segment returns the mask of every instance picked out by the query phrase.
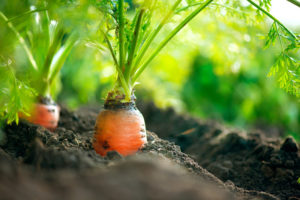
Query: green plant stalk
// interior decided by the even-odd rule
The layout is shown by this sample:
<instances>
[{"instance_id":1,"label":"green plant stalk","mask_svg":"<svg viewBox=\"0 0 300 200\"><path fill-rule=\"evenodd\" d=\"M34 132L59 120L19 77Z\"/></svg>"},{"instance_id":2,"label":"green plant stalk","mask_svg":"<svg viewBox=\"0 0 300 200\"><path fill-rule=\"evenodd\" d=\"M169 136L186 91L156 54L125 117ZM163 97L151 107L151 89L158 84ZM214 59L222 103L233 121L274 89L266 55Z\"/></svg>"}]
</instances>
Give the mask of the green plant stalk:
<instances>
[{"instance_id":1,"label":"green plant stalk","mask_svg":"<svg viewBox=\"0 0 300 200\"><path fill-rule=\"evenodd\" d=\"M132 63L134 56L136 52L137 41L138 41L141 25L143 15L144 15L145 10L143 9L141 9L139 13L138 18L136 22L135 29L133 33L132 46L128 55L127 64L124 76L125 76L126 81L129 82L131 69L132 69Z\"/></svg>"},{"instance_id":2,"label":"green plant stalk","mask_svg":"<svg viewBox=\"0 0 300 200\"><path fill-rule=\"evenodd\" d=\"M131 23L131 27L132 27L130 31L133 31L135 27L138 17L141 11L141 10L139 7L138 10L135 14L133 19Z\"/></svg>"},{"instance_id":3,"label":"green plant stalk","mask_svg":"<svg viewBox=\"0 0 300 200\"><path fill-rule=\"evenodd\" d=\"M105 33L101 30L102 34L103 33L105 40L108 45L109 49L115 63L117 72L118 72L118 80L117 80L121 85L123 88L125 92L125 97L127 100L131 100L130 99L131 90L127 84L126 80L125 79L122 71L120 67L119 66L116 56L113 50L113 48L110 41L109 40Z\"/></svg>"},{"instance_id":4,"label":"green plant stalk","mask_svg":"<svg viewBox=\"0 0 300 200\"><path fill-rule=\"evenodd\" d=\"M124 73L124 66L125 68L124 64L124 41L125 43L124 38L125 40L124 35L124 0L118 0L118 11L119 29L119 66Z\"/></svg>"},{"instance_id":5,"label":"green plant stalk","mask_svg":"<svg viewBox=\"0 0 300 200\"><path fill-rule=\"evenodd\" d=\"M148 65L168 43L180 30L196 16L212 2L214 0L207 0L206 2L194 11L179 24L164 40L160 43L156 49L151 55L148 59L138 70L135 74L132 79L132 83L134 84L137 79L145 69Z\"/></svg>"},{"instance_id":6,"label":"green plant stalk","mask_svg":"<svg viewBox=\"0 0 300 200\"><path fill-rule=\"evenodd\" d=\"M48 80L46 80L46 81L42 83L42 89L37 93L43 97L51 96L50 95L51 91L51 86Z\"/></svg>"},{"instance_id":7,"label":"green plant stalk","mask_svg":"<svg viewBox=\"0 0 300 200\"><path fill-rule=\"evenodd\" d=\"M50 20L51 22L49 15L48 16L48 11L46 11L48 10L44 11L44 15L46 16L46 21L45 18L42 22L42 24L43 32L47 34L47 46L49 46L51 41L49 28Z\"/></svg>"},{"instance_id":8,"label":"green plant stalk","mask_svg":"<svg viewBox=\"0 0 300 200\"><path fill-rule=\"evenodd\" d=\"M104 36L105 41L107 44L110 52L113 58L116 68L119 68L119 64L117 58L115 54L112 46L111 43L108 38L106 34L101 30L101 31Z\"/></svg>"},{"instance_id":9,"label":"green plant stalk","mask_svg":"<svg viewBox=\"0 0 300 200\"><path fill-rule=\"evenodd\" d=\"M45 60L42 72L42 76L47 78L50 70L51 63L56 52L59 47L59 46L64 35L64 31L61 29L59 29L55 35L51 45L50 46Z\"/></svg>"},{"instance_id":10,"label":"green plant stalk","mask_svg":"<svg viewBox=\"0 0 300 200\"><path fill-rule=\"evenodd\" d=\"M284 50L281 38L280 34L279 33L278 26L275 22L275 25L277 36L280 42L281 50L284 54Z\"/></svg>"},{"instance_id":11,"label":"green plant stalk","mask_svg":"<svg viewBox=\"0 0 300 200\"><path fill-rule=\"evenodd\" d=\"M125 35L125 39L126 37L124 49L128 51L126 51L127 55L127 60L126 58L126 54L124 58L125 71L127 71L127 65L126 67L129 54L129 49L130 51L129 47L132 43L133 42L129 40L132 39L133 35L131 35L131 38L127 39L126 34ZM137 11L135 11L135 14L132 20L130 25L129 32L130 33L132 34L134 32L137 20L139 15L141 11L141 8L137 8Z\"/></svg>"},{"instance_id":12,"label":"green plant stalk","mask_svg":"<svg viewBox=\"0 0 300 200\"><path fill-rule=\"evenodd\" d=\"M247 1L259 10L261 11L270 18L277 23L287 31L294 39L298 40L297 36L293 33L285 26L276 18L267 11L266 10L262 8L257 4L251 0L247 0Z\"/></svg>"},{"instance_id":13,"label":"green plant stalk","mask_svg":"<svg viewBox=\"0 0 300 200\"><path fill-rule=\"evenodd\" d=\"M7 24L8 26L14 33L18 39L19 41L26 53L33 69L38 70L38 67L34 58L31 51L29 49L24 39L20 34L15 28L11 22L8 22L8 18L0 11L0 15Z\"/></svg>"},{"instance_id":14,"label":"green plant stalk","mask_svg":"<svg viewBox=\"0 0 300 200\"><path fill-rule=\"evenodd\" d=\"M59 49L59 50L55 55L51 63L51 67L52 71L48 78L49 86L50 84L50 87L58 73L61 69L64 63L72 49L76 43L76 39L75 36L70 36L67 41L65 45Z\"/></svg>"},{"instance_id":15,"label":"green plant stalk","mask_svg":"<svg viewBox=\"0 0 300 200\"><path fill-rule=\"evenodd\" d=\"M143 41L145 41L152 35L150 34L154 31L149 30L152 29L148 27L143 33L142 31L142 35L141 33L137 43L137 47L139 47L139 50L143 45L141 44L145 42ZM153 15L154 9L156 5L158 0L154 0L152 4L151 3L151 7L148 11L148 16L149 14L148 18L151 19ZM144 1L145 3L146 5L146 1ZM133 62L134 64L134 59Z\"/></svg>"},{"instance_id":16,"label":"green plant stalk","mask_svg":"<svg viewBox=\"0 0 300 200\"><path fill-rule=\"evenodd\" d=\"M64 34L64 31L61 29L59 29L56 34L55 33L54 39L48 51L41 74L41 79L42 77L41 83L42 85L40 93L42 95L49 95L50 88L49 77L50 70L51 64L52 61L59 46Z\"/></svg>"},{"instance_id":17,"label":"green plant stalk","mask_svg":"<svg viewBox=\"0 0 300 200\"><path fill-rule=\"evenodd\" d=\"M299 7L300 7L300 2L296 0L286 0L289 2Z\"/></svg>"},{"instance_id":18,"label":"green plant stalk","mask_svg":"<svg viewBox=\"0 0 300 200\"><path fill-rule=\"evenodd\" d=\"M249 15L249 13L235 9L235 8L228 6L217 3L211 3L211 5L216 5L214 6L222 7L227 9L238 13L245 14ZM203 4L203 2L197 2L199 3L195 3L182 8L177 10L175 13L177 14L190 8L196 6Z\"/></svg>"},{"instance_id":19,"label":"green plant stalk","mask_svg":"<svg viewBox=\"0 0 300 200\"><path fill-rule=\"evenodd\" d=\"M23 13L17 16L9 18L7 21L8 22L10 22L22 17L33 13L44 11L48 10L48 8L42 8L40 9L30 10Z\"/></svg>"},{"instance_id":20,"label":"green plant stalk","mask_svg":"<svg viewBox=\"0 0 300 200\"><path fill-rule=\"evenodd\" d=\"M124 90L125 95L125 99L124 100L129 102L131 98L131 88L126 81L122 71L121 68L116 67L118 74L118 80L117 84L118 82L122 85L121 86Z\"/></svg>"},{"instance_id":21,"label":"green plant stalk","mask_svg":"<svg viewBox=\"0 0 300 200\"><path fill-rule=\"evenodd\" d=\"M151 34L149 38L145 41L145 43L142 47L139 54L137 56L134 63L134 67L132 71L132 75L137 71L139 64L146 52L150 45L153 41L162 28L167 22L174 12L175 10L181 2L183 0L177 0L174 4L171 9L168 13L162 20L160 23L154 30Z\"/></svg>"}]
</instances>

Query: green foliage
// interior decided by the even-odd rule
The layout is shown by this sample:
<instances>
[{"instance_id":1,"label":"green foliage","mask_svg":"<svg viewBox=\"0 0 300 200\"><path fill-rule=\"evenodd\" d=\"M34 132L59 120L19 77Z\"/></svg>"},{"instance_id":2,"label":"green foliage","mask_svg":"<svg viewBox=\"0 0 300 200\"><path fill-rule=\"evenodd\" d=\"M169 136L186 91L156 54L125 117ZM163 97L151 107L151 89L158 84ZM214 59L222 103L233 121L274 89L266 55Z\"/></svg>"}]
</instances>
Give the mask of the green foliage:
<instances>
[{"instance_id":1,"label":"green foliage","mask_svg":"<svg viewBox=\"0 0 300 200\"><path fill-rule=\"evenodd\" d=\"M62 24L50 18L48 10L52 4L47 4L45 0L44 2L39 2L35 5L30 5L30 11L28 5L28 11L9 18L0 10L0 20L2 20L1 27L11 32L8 34L11 43L10 48L15 49L16 55L14 58L10 55L2 55L2 61L12 63L5 65L9 70L2 69L4 74L10 72L7 80L0 81L4 83L0 97L2 106L0 111L1 117L9 123L16 121L18 124L18 114L23 113L29 115L29 109L35 96L46 96L50 95L51 86L56 84L52 84L71 50L76 41L76 37L66 31ZM27 59L22 56L25 52ZM17 39L18 43L14 42L13 39ZM5 40L6 35L3 35L3 39ZM15 37L11 39L10 35ZM20 44L22 49L18 48ZM49 6L47 9L45 5ZM23 62L27 60L29 62Z\"/></svg>"},{"instance_id":2,"label":"green foliage","mask_svg":"<svg viewBox=\"0 0 300 200\"><path fill-rule=\"evenodd\" d=\"M282 50L275 63L272 67L268 76L276 75L280 87L286 91L298 97L300 96L300 78L299 61L294 56L294 58L289 55L290 54L299 52L300 44L300 38L298 37L286 27L277 19L269 13L262 7L258 5L251 0L248 0L248 2L258 9L258 10L266 15L273 20L273 23L268 34L265 46L269 48L270 44L274 44L276 40L279 40L280 45ZM268 2L264 2L260 1L260 4L265 6L268 10Z\"/></svg>"},{"instance_id":3,"label":"green foliage","mask_svg":"<svg viewBox=\"0 0 300 200\"><path fill-rule=\"evenodd\" d=\"M298 184L300 184L300 176L297 181Z\"/></svg>"},{"instance_id":4,"label":"green foliage","mask_svg":"<svg viewBox=\"0 0 300 200\"><path fill-rule=\"evenodd\" d=\"M12 123L14 120L18 124L19 119L18 115L20 111L26 115L29 115L30 110L30 106L34 98L37 94L34 89L31 88L23 82L19 80L15 77L14 73L9 65L0 65L0 75L1 73L0 80L1 84L0 89L0 116L2 120L6 120L8 124Z\"/></svg>"},{"instance_id":5,"label":"green foliage","mask_svg":"<svg viewBox=\"0 0 300 200\"><path fill-rule=\"evenodd\" d=\"M259 0L258 4L251 0L247 0L248 4L238 1L206 1L188 0L183 2L179 0L171 3L167 0L163 6L160 1L134 1L134 4L128 4L121 1L106 1L96 4L106 17L104 21L106 29L100 31L105 34L104 39L113 57L118 75L117 88L123 87L123 92L127 93L126 97L133 88L137 79L152 61L183 27L200 12L205 8L210 10L211 13L219 13L227 15L241 19L246 23L250 22L254 24L260 22L266 16L272 19L274 22L270 29L266 42L266 47L270 47L270 44L275 43L277 38L281 41L283 49L275 64L271 69L269 76L274 75L277 77L280 87L293 94L299 97L299 62L290 52L296 53L299 48L299 39L288 29L273 16L268 12L271 5L271 0ZM163 35L160 42L156 43L155 39L163 27L170 33ZM167 24L171 22L174 17L180 18L179 23L171 28ZM161 11L162 7L169 12L162 16L161 20L157 20L156 15L161 15Z\"/></svg>"},{"instance_id":6,"label":"green foliage","mask_svg":"<svg viewBox=\"0 0 300 200\"><path fill-rule=\"evenodd\" d=\"M187 81L182 88L182 98L186 108L195 115L207 118L221 120L237 126L247 126L251 125L264 129L270 127L277 127L280 135L289 134L294 134L300 129L299 124L300 114L297 110L297 103L296 99L290 98L284 93L277 88L272 87L274 80L266 80L263 69L245 69L238 72L220 75L217 75L214 69L215 67L212 61L204 57L197 57L194 64L193 69L190 74ZM258 51L255 59L264 59L265 53Z\"/></svg>"},{"instance_id":7,"label":"green foliage","mask_svg":"<svg viewBox=\"0 0 300 200\"><path fill-rule=\"evenodd\" d=\"M114 73L111 61L108 53L100 49L96 46L88 46L83 43L79 43L74 49L68 58L61 72L62 86L62 91L58 97L58 102L62 102L72 108L75 108L82 104L90 103L93 104L99 103L99 99L107 94L108 90L111 89L114 79L113 75Z\"/></svg>"},{"instance_id":8,"label":"green foliage","mask_svg":"<svg viewBox=\"0 0 300 200\"><path fill-rule=\"evenodd\" d=\"M221 87L222 92L213 95L217 96L221 94L223 100L230 103L228 89L236 84L241 85L250 80L240 77L248 75L238 73L247 68L261 68L273 65L269 73L270 78L264 84L262 80L267 73L262 70L256 84L266 85L262 91L255 92L251 87L247 87L250 96L257 96L265 94L268 87L274 87L269 81L274 76L282 89L299 97L299 37L288 29L268 12L270 7L271 0L243 1L219 0L210 1L190 0L136 0L132 1L110 0L70 0L66 1L56 0L25 1L11 0L5 0L0 6L0 56L5 62L12 61L10 66L15 77L2 86L6 92L18 98L5 97L4 92L0 94L1 101L6 102L13 100L9 109L2 111L2 116L10 112L12 117L21 110L28 111L26 106L25 97L31 98L34 93L38 95L49 92L49 84L53 83L51 90L58 84L58 73L65 62L67 67L62 69L62 77L64 94L60 94L60 100L65 100L73 106L99 99L111 87L112 81L116 82L114 89L119 91L128 97L137 83L137 79L145 72L145 76L139 80L142 88L147 88L161 104L169 99L175 106L180 105L179 96L183 81L188 77L191 63L195 55L200 53L214 62L210 76L202 77L204 82L210 77L216 85L210 85L205 89ZM275 122L271 116L264 116L267 110L262 108L263 104L253 97L247 100L243 97L238 96L236 102L242 104L235 107L236 116L242 116L247 120L257 117L259 112L267 121ZM264 54L269 62L257 61L257 49L263 46L260 41L255 40L257 33L268 33L262 26L267 16L273 21L266 39L265 48L274 49L270 54ZM272 93L268 104L273 105L267 108L273 110L275 106L280 106L276 98L288 105L291 97L277 94L277 89L276 94ZM228 118L222 102L216 106L221 112L225 119L234 121L236 117ZM21 96L25 98L15 108L11 105ZM80 45L72 50L79 37L83 38ZM289 124L289 120L285 117L278 120L285 124ZM26 90L15 92L12 88ZM163 78L165 88L160 87ZM194 19L199 12L204 13L200 16ZM260 109L265 112L260 112L252 111ZM298 115L285 111L292 116ZM107 59L110 53L113 59ZM227 86L222 87L222 80ZM289 107L279 111L290 110ZM273 55L279 55L275 60ZM114 69L108 66L116 65ZM275 51L280 47L280 52ZM230 80L231 74L234 80ZM144 70L151 66L149 70Z\"/></svg>"},{"instance_id":9,"label":"green foliage","mask_svg":"<svg viewBox=\"0 0 300 200\"><path fill-rule=\"evenodd\" d=\"M137 87L147 91L137 95L145 98L150 96L157 105L164 107L171 106L182 112L188 112L199 117L209 119L214 118L235 126L246 128L254 127L267 128L266 132L274 130L282 135L289 134L299 139L299 122L300 118L298 99L277 88L275 77L266 78L269 66L274 63L281 48L279 43L267 49L262 49L264 42L257 34L267 32L269 25L265 22L252 24L245 23L244 19L229 15L216 15L212 17L206 14L205 17L199 17L189 24L189 30L185 29L159 56L141 78L141 85ZM199 65L195 71L194 57L199 54L203 56L195 62L207 60L211 63L209 69Z\"/></svg>"},{"instance_id":10,"label":"green foliage","mask_svg":"<svg viewBox=\"0 0 300 200\"><path fill-rule=\"evenodd\" d=\"M300 44L300 40L293 38L293 36L284 29L281 25L274 21L267 37L266 44L265 46L268 47L272 44L274 45L277 40L279 41L282 50L275 63L271 68L270 72L269 72L268 76L276 76L280 86L282 88L286 91L299 97L300 95L300 61L290 56L291 52L296 54L299 50Z\"/></svg>"},{"instance_id":11,"label":"green foliage","mask_svg":"<svg viewBox=\"0 0 300 200\"><path fill-rule=\"evenodd\" d=\"M130 10L127 3L126 5L123 0L118 0L116 3L108 1L108 6L98 5L100 11L102 11L106 17L105 24L106 29L100 30L104 35L104 39L107 44L108 48L112 55L118 75L117 82L114 93L123 95L126 101L130 100L133 88L137 79L149 64L179 31L200 12L212 2L212 0L206 1L203 5L199 5L195 10L181 20L179 24L175 28L171 29L169 34L165 36L163 40L156 46L155 50L151 53L147 59L142 59L160 31L174 15L176 9L182 1L180 0L175 1L169 9L166 5L168 11L157 26L151 24L153 18L157 8L162 8L162 5L158 6L160 1L137 1L135 5L136 7L134 11L133 17L131 20L127 11Z\"/></svg>"}]
</instances>

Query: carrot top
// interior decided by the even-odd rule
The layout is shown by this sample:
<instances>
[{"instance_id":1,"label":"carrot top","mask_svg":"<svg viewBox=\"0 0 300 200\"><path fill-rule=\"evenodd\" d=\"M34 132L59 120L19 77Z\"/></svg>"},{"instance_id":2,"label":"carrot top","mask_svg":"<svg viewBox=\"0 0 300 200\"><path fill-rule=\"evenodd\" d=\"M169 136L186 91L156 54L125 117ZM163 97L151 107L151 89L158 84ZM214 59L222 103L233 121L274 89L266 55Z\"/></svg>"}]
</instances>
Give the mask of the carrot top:
<instances>
[{"instance_id":1,"label":"carrot top","mask_svg":"<svg viewBox=\"0 0 300 200\"><path fill-rule=\"evenodd\" d=\"M225 1L222 5L213 0L199 1L195 0L183 1L184 0L166 1L162 2L158 0L136 1L131 5L122 0L106 0L100 3L100 10L104 16L103 25L100 29L104 40L112 56L117 74L117 80L114 88L112 91L116 97L122 95L124 101L129 101L138 78L161 51L187 24L201 12L209 7L215 9L213 12L217 11L220 7L231 11L242 12L256 9L256 16L258 20L263 14L273 20L274 24L269 33L266 46L268 46L277 38L288 41L289 39L290 44L287 48L282 50L282 55L278 57L278 61L273 67L269 75L273 75L278 74L281 85L287 91L300 96L300 91L299 84L295 84L291 83L300 79L294 70L290 71L287 69L295 69L297 62L286 53L299 48L299 38L276 18L268 12L271 4L271 0L259 0L259 5L251 0L247 0L249 5L245 6L241 3L237 1ZM158 36L163 28L177 15L181 14L184 10L185 14L173 28L169 29L167 34L157 43L156 42ZM155 24L153 19L159 17L159 23ZM168 5L161 10L158 12L155 11L162 9L162 5Z\"/></svg>"}]
</instances>

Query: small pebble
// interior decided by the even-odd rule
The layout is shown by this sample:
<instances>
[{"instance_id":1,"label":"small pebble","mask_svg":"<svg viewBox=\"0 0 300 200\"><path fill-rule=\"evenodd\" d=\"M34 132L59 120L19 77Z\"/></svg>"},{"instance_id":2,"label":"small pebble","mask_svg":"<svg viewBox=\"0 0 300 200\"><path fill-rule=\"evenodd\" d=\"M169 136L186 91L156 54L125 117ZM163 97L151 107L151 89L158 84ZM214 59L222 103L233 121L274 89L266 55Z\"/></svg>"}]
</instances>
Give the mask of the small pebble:
<instances>
[{"instance_id":1,"label":"small pebble","mask_svg":"<svg viewBox=\"0 0 300 200\"><path fill-rule=\"evenodd\" d=\"M148 134L147 135L147 141L151 142L152 140L153 142L154 138L152 135Z\"/></svg>"}]
</instances>

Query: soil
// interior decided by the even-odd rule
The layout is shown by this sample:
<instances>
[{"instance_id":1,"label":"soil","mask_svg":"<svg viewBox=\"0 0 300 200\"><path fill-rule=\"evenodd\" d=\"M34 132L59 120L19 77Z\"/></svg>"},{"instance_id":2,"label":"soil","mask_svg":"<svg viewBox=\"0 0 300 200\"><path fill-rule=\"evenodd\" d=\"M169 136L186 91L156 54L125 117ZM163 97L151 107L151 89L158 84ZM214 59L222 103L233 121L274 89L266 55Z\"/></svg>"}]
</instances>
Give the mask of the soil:
<instances>
[{"instance_id":1,"label":"soil","mask_svg":"<svg viewBox=\"0 0 300 200\"><path fill-rule=\"evenodd\" d=\"M157 133L160 138L174 142L181 147L182 151L187 154L199 164L224 182L227 183L232 183L237 186L248 190L263 191L274 195L282 199L295 200L300 198L300 184L296 182L300 176L300 153L299 146L292 137L282 139L275 136L273 137L268 133L257 131L251 131L249 132L232 129L219 124L213 121L203 121L188 116L176 114L172 108L164 110L159 109L152 103L139 105L143 114L147 122L147 128ZM167 119L168 123L164 123Z\"/></svg>"},{"instance_id":2,"label":"soil","mask_svg":"<svg viewBox=\"0 0 300 200\"><path fill-rule=\"evenodd\" d=\"M135 156L123 157L116 152L111 152L104 158L95 153L92 147L92 139L95 121L101 106L83 107L74 113L62 107L59 126L53 133L44 128L21 121L19 125L6 126L4 130L6 137L0 147L0 200L69 199L86 199L90 200L97 199L200 199L208 200L247 199L300 199L300 188L296 181L300 175L300 164L298 144L291 138L284 140L266 138L263 133L256 132L248 134L241 132L232 132L227 128L214 122L203 122L193 118L177 114L172 109L160 110L151 103L144 103L139 107L145 118L148 131L148 144L139 152Z\"/></svg>"}]
</instances>

